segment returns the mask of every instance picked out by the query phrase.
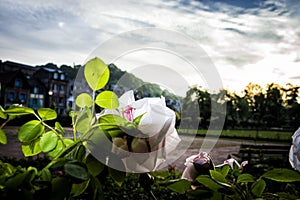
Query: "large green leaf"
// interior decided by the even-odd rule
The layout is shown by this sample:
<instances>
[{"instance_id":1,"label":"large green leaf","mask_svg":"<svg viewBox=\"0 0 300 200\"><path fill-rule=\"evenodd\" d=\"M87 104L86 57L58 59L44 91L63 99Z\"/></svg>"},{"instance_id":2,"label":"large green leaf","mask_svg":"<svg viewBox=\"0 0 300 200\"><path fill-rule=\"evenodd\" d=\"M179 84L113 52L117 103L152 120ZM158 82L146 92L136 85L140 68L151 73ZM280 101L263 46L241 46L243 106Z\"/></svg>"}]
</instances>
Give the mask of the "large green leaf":
<instances>
[{"instance_id":1,"label":"large green leaf","mask_svg":"<svg viewBox=\"0 0 300 200\"><path fill-rule=\"evenodd\" d=\"M69 175L75 178L82 180L87 180L89 177L87 170L82 166L76 163L66 163L64 166L64 171Z\"/></svg>"},{"instance_id":2,"label":"large green leaf","mask_svg":"<svg viewBox=\"0 0 300 200\"><path fill-rule=\"evenodd\" d=\"M40 141L40 147L43 152L48 152L54 149L56 146L58 142L58 137L55 132L51 131L49 131L47 132L41 136Z\"/></svg>"},{"instance_id":3,"label":"large green leaf","mask_svg":"<svg viewBox=\"0 0 300 200\"><path fill-rule=\"evenodd\" d=\"M107 83L109 79L110 74L109 69L105 63L100 59L96 57L87 62L84 68L84 74L87 82L92 90L95 91L103 88Z\"/></svg>"},{"instance_id":4,"label":"large green leaf","mask_svg":"<svg viewBox=\"0 0 300 200\"><path fill-rule=\"evenodd\" d=\"M39 108L37 112L38 112L38 114L42 119L42 120L46 121L47 120L53 120L57 118L57 114L56 111L49 108Z\"/></svg>"},{"instance_id":5,"label":"large green leaf","mask_svg":"<svg viewBox=\"0 0 300 200\"><path fill-rule=\"evenodd\" d=\"M97 176L98 175L102 172L104 168L104 164L103 164L96 159L95 157L90 154L89 154L86 159L86 165L90 174L93 176Z\"/></svg>"},{"instance_id":6,"label":"large green leaf","mask_svg":"<svg viewBox=\"0 0 300 200\"><path fill-rule=\"evenodd\" d=\"M35 140L29 143L23 143L21 149L22 147L22 151L25 157L37 155L37 154L41 153L40 144L39 145L40 139L36 139L38 140Z\"/></svg>"},{"instance_id":7,"label":"large green leaf","mask_svg":"<svg viewBox=\"0 0 300 200\"><path fill-rule=\"evenodd\" d=\"M12 107L10 108L9 108L6 110L5 111L6 114L13 115L21 115L34 114L34 110L30 108L26 107Z\"/></svg>"},{"instance_id":8,"label":"large green leaf","mask_svg":"<svg viewBox=\"0 0 300 200\"><path fill-rule=\"evenodd\" d=\"M283 168L283 169L278 168L269 171L263 174L262 177L272 180L280 182L291 182L300 181L300 173L293 170Z\"/></svg>"},{"instance_id":9,"label":"large green leaf","mask_svg":"<svg viewBox=\"0 0 300 200\"><path fill-rule=\"evenodd\" d=\"M167 187L173 191L177 192L181 194L184 194L191 186L191 182L185 179L181 179L177 181L167 186Z\"/></svg>"},{"instance_id":10,"label":"large green leaf","mask_svg":"<svg viewBox=\"0 0 300 200\"><path fill-rule=\"evenodd\" d=\"M41 123L40 121L36 120L32 120L26 123L21 126L18 132L18 137L21 142L30 142L35 139L44 132L44 127Z\"/></svg>"},{"instance_id":11,"label":"large green leaf","mask_svg":"<svg viewBox=\"0 0 300 200\"><path fill-rule=\"evenodd\" d=\"M7 144L7 139L6 135L2 129L0 127L0 143L5 144Z\"/></svg>"},{"instance_id":12,"label":"large green leaf","mask_svg":"<svg viewBox=\"0 0 300 200\"><path fill-rule=\"evenodd\" d=\"M89 108L93 106L93 100L91 96L90 95L86 93L81 93L83 94L78 95L76 99L76 105L81 108L87 107L88 108Z\"/></svg>"},{"instance_id":13,"label":"large green leaf","mask_svg":"<svg viewBox=\"0 0 300 200\"><path fill-rule=\"evenodd\" d=\"M99 93L96 98L95 103L99 106L103 108L111 109L115 109L119 107L119 104L118 97L114 92L110 91L104 91L100 93Z\"/></svg>"},{"instance_id":14,"label":"large green leaf","mask_svg":"<svg viewBox=\"0 0 300 200\"><path fill-rule=\"evenodd\" d=\"M223 188L222 186L218 184L208 176L206 175L201 175L197 177L196 180L203 185L208 188L214 191L217 191Z\"/></svg>"},{"instance_id":15,"label":"large green leaf","mask_svg":"<svg viewBox=\"0 0 300 200\"><path fill-rule=\"evenodd\" d=\"M257 181L252 184L251 189L252 194L256 197L261 197L262 194L266 186L266 184L264 180L262 179L258 179Z\"/></svg>"},{"instance_id":16,"label":"large green leaf","mask_svg":"<svg viewBox=\"0 0 300 200\"><path fill-rule=\"evenodd\" d=\"M74 197L81 195L88 187L90 182L90 179L87 180L81 183L77 184L72 184L71 195Z\"/></svg>"},{"instance_id":17,"label":"large green leaf","mask_svg":"<svg viewBox=\"0 0 300 200\"><path fill-rule=\"evenodd\" d=\"M228 182L225 177L224 175L219 172L214 170L210 170L210 174L212 178L216 181L220 183L225 184L228 186L230 186L227 184Z\"/></svg>"},{"instance_id":18,"label":"large green leaf","mask_svg":"<svg viewBox=\"0 0 300 200\"><path fill-rule=\"evenodd\" d=\"M255 181L254 177L250 174L245 173L247 174L242 174L238 176L237 182L240 183L242 183L255 182Z\"/></svg>"},{"instance_id":19,"label":"large green leaf","mask_svg":"<svg viewBox=\"0 0 300 200\"><path fill-rule=\"evenodd\" d=\"M25 172L17 174L15 176L9 177L10 178L6 181L5 185L7 189L10 189L14 191L17 191L20 185L23 184L26 178L27 174L28 173Z\"/></svg>"}]
</instances>

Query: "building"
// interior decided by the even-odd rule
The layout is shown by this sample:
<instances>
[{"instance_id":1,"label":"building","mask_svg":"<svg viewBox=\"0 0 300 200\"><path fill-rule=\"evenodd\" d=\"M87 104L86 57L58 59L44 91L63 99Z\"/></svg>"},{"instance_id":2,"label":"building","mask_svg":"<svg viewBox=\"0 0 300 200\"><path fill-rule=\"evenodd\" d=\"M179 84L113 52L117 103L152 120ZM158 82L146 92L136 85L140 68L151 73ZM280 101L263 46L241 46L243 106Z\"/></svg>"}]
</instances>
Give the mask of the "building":
<instances>
[{"instance_id":1,"label":"building","mask_svg":"<svg viewBox=\"0 0 300 200\"><path fill-rule=\"evenodd\" d=\"M1 105L5 108L9 107L9 105L16 104L25 106L29 107L30 97L30 91L31 87L28 81L28 80L21 70L16 70L18 71L13 71L0 73L0 81L1 85L0 100Z\"/></svg>"},{"instance_id":2,"label":"building","mask_svg":"<svg viewBox=\"0 0 300 200\"><path fill-rule=\"evenodd\" d=\"M66 74L62 70L49 68L41 66L42 67L35 67L9 61L2 62L0 59L0 90L1 88L0 97L0 105L6 108L13 104L17 104L36 109L43 107L48 107L52 108L56 110L58 114L65 114L67 109L67 100L68 94L72 93L67 89L71 88L69 82L66 77Z\"/></svg>"},{"instance_id":3,"label":"building","mask_svg":"<svg viewBox=\"0 0 300 200\"><path fill-rule=\"evenodd\" d=\"M37 80L39 80L45 87L45 95L46 97L45 102L47 106L51 108L56 110L58 114L65 114L66 110L67 94L68 94L67 89L68 81L66 80L66 76L64 72L60 70L56 69L46 68L44 67L39 69L34 73L32 77Z\"/></svg>"}]
</instances>

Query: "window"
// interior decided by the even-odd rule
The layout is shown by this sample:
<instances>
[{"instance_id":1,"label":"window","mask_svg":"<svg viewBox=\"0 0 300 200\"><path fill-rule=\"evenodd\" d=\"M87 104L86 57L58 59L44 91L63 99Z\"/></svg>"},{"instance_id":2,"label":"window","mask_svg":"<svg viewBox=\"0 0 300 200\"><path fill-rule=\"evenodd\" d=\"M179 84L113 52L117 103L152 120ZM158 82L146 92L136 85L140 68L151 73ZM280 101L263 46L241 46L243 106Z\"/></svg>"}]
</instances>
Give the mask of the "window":
<instances>
[{"instance_id":1,"label":"window","mask_svg":"<svg viewBox=\"0 0 300 200\"><path fill-rule=\"evenodd\" d=\"M15 93L13 92L9 92L8 96L8 100L11 102L13 102L15 98Z\"/></svg>"},{"instance_id":2,"label":"window","mask_svg":"<svg viewBox=\"0 0 300 200\"><path fill-rule=\"evenodd\" d=\"M22 92L19 96L19 98L21 103L25 103L26 97L27 96L23 93Z\"/></svg>"},{"instance_id":3,"label":"window","mask_svg":"<svg viewBox=\"0 0 300 200\"><path fill-rule=\"evenodd\" d=\"M55 72L53 75L54 80L55 79L58 79L58 73Z\"/></svg>"},{"instance_id":4,"label":"window","mask_svg":"<svg viewBox=\"0 0 300 200\"><path fill-rule=\"evenodd\" d=\"M61 80L65 80L65 75L63 74L61 74L60 78Z\"/></svg>"},{"instance_id":5,"label":"window","mask_svg":"<svg viewBox=\"0 0 300 200\"><path fill-rule=\"evenodd\" d=\"M36 86L35 85L33 92L34 94L38 94L39 92L39 88Z\"/></svg>"},{"instance_id":6,"label":"window","mask_svg":"<svg viewBox=\"0 0 300 200\"><path fill-rule=\"evenodd\" d=\"M60 85L60 93L63 94L64 92L64 88L65 90L64 85Z\"/></svg>"},{"instance_id":7,"label":"window","mask_svg":"<svg viewBox=\"0 0 300 200\"><path fill-rule=\"evenodd\" d=\"M15 87L21 87L21 80L20 79L16 79L15 82Z\"/></svg>"},{"instance_id":8,"label":"window","mask_svg":"<svg viewBox=\"0 0 300 200\"><path fill-rule=\"evenodd\" d=\"M57 84L53 84L53 92L57 92L58 89Z\"/></svg>"}]
</instances>

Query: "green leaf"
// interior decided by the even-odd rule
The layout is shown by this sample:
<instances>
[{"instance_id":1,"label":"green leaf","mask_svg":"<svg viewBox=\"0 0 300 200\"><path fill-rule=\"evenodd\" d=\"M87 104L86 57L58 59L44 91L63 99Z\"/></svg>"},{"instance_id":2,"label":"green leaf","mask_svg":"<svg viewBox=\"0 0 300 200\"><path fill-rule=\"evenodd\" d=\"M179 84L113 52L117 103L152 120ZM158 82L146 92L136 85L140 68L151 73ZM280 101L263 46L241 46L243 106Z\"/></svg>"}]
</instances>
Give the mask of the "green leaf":
<instances>
[{"instance_id":1,"label":"green leaf","mask_svg":"<svg viewBox=\"0 0 300 200\"><path fill-rule=\"evenodd\" d=\"M99 93L96 98L95 103L99 106L103 108L111 109L115 109L119 107L119 104L118 97L114 92L110 91L104 91L100 93Z\"/></svg>"},{"instance_id":2,"label":"green leaf","mask_svg":"<svg viewBox=\"0 0 300 200\"><path fill-rule=\"evenodd\" d=\"M82 180L87 180L89 177L87 170L82 166L79 165L75 163L66 163L64 166L64 171L69 175L75 178Z\"/></svg>"},{"instance_id":3,"label":"green leaf","mask_svg":"<svg viewBox=\"0 0 300 200\"><path fill-rule=\"evenodd\" d=\"M15 106L17 107L12 107L7 109L6 111L5 109L5 113L9 115L23 115L34 114L34 110L30 108L26 107L19 107Z\"/></svg>"},{"instance_id":4,"label":"green leaf","mask_svg":"<svg viewBox=\"0 0 300 200\"><path fill-rule=\"evenodd\" d=\"M227 184L228 182L225 177L224 175L219 172L214 170L210 170L210 174L213 179L218 182L224 184L226 184L226 186L231 186Z\"/></svg>"},{"instance_id":5,"label":"green leaf","mask_svg":"<svg viewBox=\"0 0 300 200\"><path fill-rule=\"evenodd\" d=\"M55 148L56 149L51 150L53 151L48 152L49 156L54 157L56 157L59 153L64 148L61 140L58 140L57 144Z\"/></svg>"},{"instance_id":6,"label":"green leaf","mask_svg":"<svg viewBox=\"0 0 300 200\"><path fill-rule=\"evenodd\" d=\"M135 118L134 117L133 124L138 125L139 125L140 122L142 118L146 113L146 112L140 115Z\"/></svg>"},{"instance_id":7,"label":"green leaf","mask_svg":"<svg viewBox=\"0 0 300 200\"><path fill-rule=\"evenodd\" d=\"M217 183L212 179L209 176L205 175L201 175L197 177L196 180L197 181L206 187L214 191L217 191L223 188L222 186Z\"/></svg>"},{"instance_id":8,"label":"green leaf","mask_svg":"<svg viewBox=\"0 0 300 200\"><path fill-rule=\"evenodd\" d=\"M100 125L107 124L115 125L120 126L125 126L129 123L126 119L121 117L117 115L109 114L105 115L104 115L99 118L98 122Z\"/></svg>"},{"instance_id":9,"label":"green leaf","mask_svg":"<svg viewBox=\"0 0 300 200\"><path fill-rule=\"evenodd\" d=\"M43 152L48 152L54 149L56 146L58 142L58 137L55 132L51 131L49 131L47 132L41 136L40 141L40 147Z\"/></svg>"},{"instance_id":10,"label":"green leaf","mask_svg":"<svg viewBox=\"0 0 300 200\"><path fill-rule=\"evenodd\" d=\"M71 189L71 184L67 178L61 177L57 177L53 179L52 180L51 185L52 190L49 194L50 198L51 196L50 200L64 199L68 199Z\"/></svg>"},{"instance_id":11,"label":"green leaf","mask_svg":"<svg viewBox=\"0 0 300 200\"><path fill-rule=\"evenodd\" d=\"M255 181L254 177L250 174L244 173L246 174L243 174L239 175L237 181L238 183L242 183L255 182Z\"/></svg>"},{"instance_id":12,"label":"green leaf","mask_svg":"<svg viewBox=\"0 0 300 200\"><path fill-rule=\"evenodd\" d=\"M63 138L64 144L67 146L65 147L64 148L62 141L60 140L58 140L57 145L52 151L48 152L49 156L54 157L54 158L59 155L60 152L65 148L73 144L75 142L72 140L67 138Z\"/></svg>"},{"instance_id":13,"label":"green leaf","mask_svg":"<svg viewBox=\"0 0 300 200\"><path fill-rule=\"evenodd\" d=\"M38 114L42 119L42 120L46 121L49 120L53 120L57 118L57 114L56 111L49 108L39 108L37 112L38 112Z\"/></svg>"},{"instance_id":14,"label":"green leaf","mask_svg":"<svg viewBox=\"0 0 300 200\"><path fill-rule=\"evenodd\" d=\"M84 134L85 133L90 129L92 122L93 117L91 113L90 109L84 109L86 110L82 111L78 117L77 122L75 125L76 130L79 132Z\"/></svg>"},{"instance_id":15,"label":"green leaf","mask_svg":"<svg viewBox=\"0 0 300 200\"><path fill-rule=\"evenodd\" d=\"M100 59L96 57L87 62L84 68L84 75L87 82L91 89L94 91L102 89L107 83L109 79L110 74L109 69L105 63Z\"/></svg>"},{"instance_id":16,"label":"green leaf","mask_svg":"<svg viewBox=\"0 0 300 200\"><path fill-rule=\"evenodd\" d=\"M78 146L74 154L74 159L78 160L79 161L83 161L86 155L86 150L85 146L81 144L81 145Z\"/></svg>"},{"instance_id":17,"label":"green leaf","mask_svg":"<svg viewBox=\"0 0 300 200\"><path fill-rule=\"evenodd\" d=\"M283 169L278 168L269 171L263 174L262 177L272 180L280 182L291 182L300 181L300 173L297 172L293 170L282 168Z\"/></svg>"},{"instance_id":18,"label":"green leaf","mask_svg":"<svg viewBox=\"0 0 300 200\"><path fill-rule=\"evenodd\" d=\"M39 176L40 176L42 181L51 181L52 180L52 176L50 170L46 168L44 168L39 172Z\"/></svg>"},{"instance_id":19,"label":"green leaf","mask_svg":"<svg viewBox=\"0 0 300 200\"><path fill-rule=\"evenodd\" d=\"M103 170L104 169L104 165L100 162L93 156L90 153L87 157L85 162L89 172L92 176L96 176L100 174Z\"/></svg>"},{"instance_id":20,"label":"green leaf","mask_svg":"<svg viewBox=\"0 0 300 200\"><path fill-rule=\"evenodd\" d=\"M40 121L36 120L32 120L26 123L21 126L18 132L18 137L21 142L30 142L35 139L44 132L44 127L41 123Z\"/></svg>"},{"instance_id":21,"label":"green leaf","mask_svg":"<svg viewBox=\"0 0 300 200\"><path fill-rule=\"evenodd\" d=\"M59 131L60 133L64 134L65 132L63 128L59 122L55 122L55 129Z\"/></svg>"},{"instance_id":22,"label":"green leaf","mask_svg":"<svg viewBox=\"0 0 300 200\"><path fill-rule=\"evenodd\" d=\"M185 179L181 179L177 181L176 182L169 185L167 187L173 191L178 193L183 194L191 187L191 182Z\"/></svg>"},{"instance_id":23,"label":"green leaf","mask_svg":"<svg viewBox=\"0 0 300 200\"><path fill-rule=\"evenodd\" d=\"M85 108L85 107L89 108L92 107L94 102L93 101L92 97L90 95L86 93L81 93L83 94L78 95L76 99L76 105L81 108Z\"/></svg>"},{"instance_id":24,"label":"green leaf","mask_svg":"<svg viewBox=\"0 0 300 200\"><path fill-rule=\"evenodd\" d=\"M117 184L118 185L121 187L125 179L126 175L126 173L122 171L117 170L112 168L109 168L109 173L113 179Z\"/></svg>"},{"instance_id":25,"label":"green leaf","mask_svg":"<svg viewBox=\"0 0 300 200\"><path fill-rule=\"evenodd\" d=\"M130 125L130 123L133 127L133 124L132 124L125 119L117 115L107 114L109 115L105 115L99 118L98 123L100 124L100 128L107 133L112 137L120 137L124 135L124 130L121 130L120 126L121 127L126 127Z\"/></svg>"},{"instance_id":26,"label":"green leaf","mask_svg":"<svg viewBox=\"0 0 300 200\"><path fill-rule=\"evenodd\" d=\"M262 194L266 186L266 184L264 180L262 179L258 179L257 181L252 184L251 189L252 194L256 197L261 197Z\"/></svg>"},{"instance_id":27,"label":"green leaf","mask_svg":"<svg viewBox=\"0 0 300 200\"><path fill-rule=\"evenodd\" d=\"M22 151L25 157L29 156L33 156L39 154L41 151L40 146L39 142L40 144L40 139L38 139L36 140L31 142L27 144L25 143L23 143L21 149L22 147Z\"/></svg>"},{"instance_id":28,"label":"green leaf","mask_svg":"<svg viewBox=\"0 0 300 200\"><path fill-rule=\"evenodd\" d=\"M102 186L99 180L98 179L98 178L91 177L91 185L93 193L93 199L96 200L104 200L104 196L103 195L104 193L102 189Z\"/></svg>"},{"instance_id":29,"label":"green leaf","mask_svg":"<svg viewBox=\"0 0 300 200\"><path fill-rule=\"evenodd\" d=\"M7 137L3 130L0 128L0 143L5 144L7 144Z\"/></svg>"},{"instance_id":30,"label":"green leaf","mask_svg":"<svg viewBox=\"0 0 300 200\"><path fill-rule=\"evenodd\" d=\"M217 172L218 170L225 178L227 176L230 170L230 166L227 164L223 164L225 165L222 165L218 167L216 167Z\"/></svg>"},{"instance_id":31,"label":"green leaf","mask_svg":"<svg viewBox=\"0 0 300 200\"><path fill-rule=\"evenodd\" d=\"M77 184L72 184L71 195L74 197L81 195L88 187L90 182L90 179L87 180L81 183Z\"/></svg>"},{"instance_id":32,"label":"green leaf","mask_svg":"<svg viewBox=\"0 0 300 200\"><path fill-rule=\"evenodd\" d=\"M5 119L7 119L7 113L6 115L4 108L3 110L2 106L0 106L0 118Z\"/></svg>"},{"instance_id":33,"label":"green leaf","mask_svg":"<svg viewBox=\"0 0 300 200\"><path fill-rule=\"evenodd\" d=\"M27 174L26 172L23 172L9 178L6 182L6 184L5 184L8 189L13 189L11 190L17 191L18 187L23 183L26 178Z\"/></svg>"}]
</instances>

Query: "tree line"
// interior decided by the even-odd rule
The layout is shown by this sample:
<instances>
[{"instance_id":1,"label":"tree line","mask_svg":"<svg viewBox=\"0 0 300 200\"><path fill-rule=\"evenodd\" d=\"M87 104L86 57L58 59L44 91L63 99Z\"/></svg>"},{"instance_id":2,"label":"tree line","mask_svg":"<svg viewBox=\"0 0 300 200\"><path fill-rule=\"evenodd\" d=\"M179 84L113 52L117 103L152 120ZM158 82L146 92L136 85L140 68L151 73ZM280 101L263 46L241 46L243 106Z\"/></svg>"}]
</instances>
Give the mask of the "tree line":
<instances>
[{"instance_id":1,"label":"tree line","mask_svg":"<svg viewBox=\"0 0 300 200\"><path fill-rule=\"evenodd\" d=\"M187 91L186 96L183 100L183 106L188 112L193 113L195 109L199 109L200 115L198 116L191 116L189 120L197 118L199 121L199 128L206 129L212 120L218 120L217 117L211 119L211 115L212 103L220 105L226 106L226 116L224 126L225 129L235 129L239 128L258 129L264 129L291 130L299 127L300 121L299 86L295 86L291 84L287 84L283 86L274 83L270 83L265 87L253 83L249 83L240 94L224 89L217 92L210 92L200 87L196 86L191 88Z\"/></svg>"}]
</instances>

